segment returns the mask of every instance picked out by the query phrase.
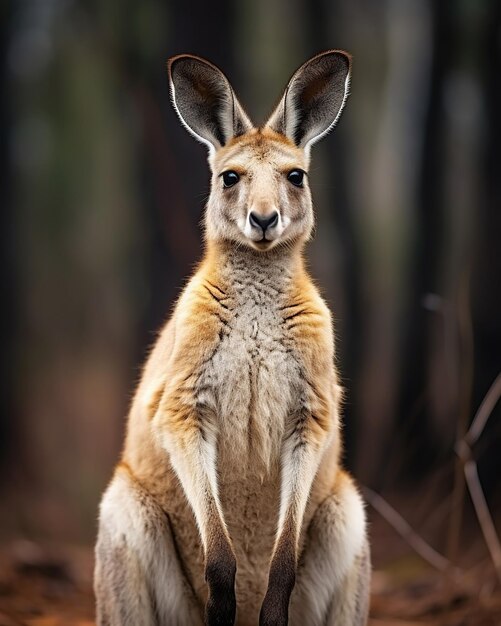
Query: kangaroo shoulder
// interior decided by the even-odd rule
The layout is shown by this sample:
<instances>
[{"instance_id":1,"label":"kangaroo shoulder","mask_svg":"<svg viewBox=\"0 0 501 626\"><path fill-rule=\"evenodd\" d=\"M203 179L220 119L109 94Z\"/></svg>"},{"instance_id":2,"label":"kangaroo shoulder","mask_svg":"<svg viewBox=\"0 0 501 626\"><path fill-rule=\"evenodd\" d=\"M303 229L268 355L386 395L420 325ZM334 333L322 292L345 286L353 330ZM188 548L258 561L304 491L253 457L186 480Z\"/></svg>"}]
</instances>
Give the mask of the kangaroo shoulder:
<instances>
[{"instance_id":1,"label":"kangaroo shoulder","mask_svg":"<svg viewBox=\"0 0 501 626\"><path fill-rule=\"evenodd\" d=\"M333 343L333 335L332 316L329 308L311 278L306 274L296 281L285 309L285 321L291 321L290 327L296 330L296 339L302 338L306 341L315 344L326 344Z\"/></svg>"}]
</instances>

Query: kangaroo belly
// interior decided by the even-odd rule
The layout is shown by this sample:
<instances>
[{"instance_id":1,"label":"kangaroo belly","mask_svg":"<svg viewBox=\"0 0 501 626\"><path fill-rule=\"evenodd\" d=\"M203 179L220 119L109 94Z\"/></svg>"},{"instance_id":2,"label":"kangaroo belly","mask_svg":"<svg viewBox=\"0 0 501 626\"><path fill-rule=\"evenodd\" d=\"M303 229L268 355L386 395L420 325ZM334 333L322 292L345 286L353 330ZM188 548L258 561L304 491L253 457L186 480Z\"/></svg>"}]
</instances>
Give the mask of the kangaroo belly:
<instances>
[{"instance_id":1,"label":"kangaroo belly","mask_svg":"<svg viewBox=\"0 0 501 626\"><path fill-rule=\"evenodd\" d=\"M218 442L217 461L219 492L224 514L237 559L236 593L238 610L237 624L255 624L258 620L259 609L266 590L269 566L277 528L280 497L280 454L286 425L300 384L298 366L293 358L282 328L271 306L257 312L251 308L247 311L241 309L239 317L230 324L212 360L206 381L211 381L214 394L218 428Z\"/></svg>"},{"instance_id":2,"label":"kangaroo belly","mask_svg":"<svg viewBox=\"0 0 501 626\"><path fill-rule=\"evenodd\" d=\"M221 503L237 560L236 592L238 610L237 625L258 624L259 609L266 591L269 567L277 528L279 501L279 470L275 467L264 480L260 476L236 471L232 474L221 475L220 486Z\"/></svg>"},{"instance_id":3,"label":"kangaroo belly","mask_svg":"<svg viewBox=\"0 0 501 626\"><path fill-rule=\"evenodd\" d=\"M250 308L246 315L244 309L228 326L202 378L203 387L212 391L218 426L218 448L230 464L233 455L241 476L243 466L252 467L254 473L265 476L279 459L285 425L294 403L300 385L298 364L295 360L280 321L271 307L266 310Z\"/></svg>"}]
</instances>

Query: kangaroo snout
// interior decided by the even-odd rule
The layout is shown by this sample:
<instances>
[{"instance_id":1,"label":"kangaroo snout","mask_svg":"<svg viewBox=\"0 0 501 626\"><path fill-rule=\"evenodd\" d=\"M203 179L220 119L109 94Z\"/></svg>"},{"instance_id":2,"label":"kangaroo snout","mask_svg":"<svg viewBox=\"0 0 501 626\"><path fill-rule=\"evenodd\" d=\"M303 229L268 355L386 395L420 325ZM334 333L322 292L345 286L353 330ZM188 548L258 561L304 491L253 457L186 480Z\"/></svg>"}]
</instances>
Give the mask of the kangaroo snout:
<instances>
[{"instance_id":1,"label":"kangaroo snout","mask_svg":"<svg viewBox=\"0 0 501 626\"><path fill-rule=\"evenodd\" d=\"M274 210L272 212L265 215L252 211L249 214L249 221L251 226L262 230L264 237L268 228L272 228L278 224L279 220L279 215L278 211Z\"/></svg>"}]
</instances>

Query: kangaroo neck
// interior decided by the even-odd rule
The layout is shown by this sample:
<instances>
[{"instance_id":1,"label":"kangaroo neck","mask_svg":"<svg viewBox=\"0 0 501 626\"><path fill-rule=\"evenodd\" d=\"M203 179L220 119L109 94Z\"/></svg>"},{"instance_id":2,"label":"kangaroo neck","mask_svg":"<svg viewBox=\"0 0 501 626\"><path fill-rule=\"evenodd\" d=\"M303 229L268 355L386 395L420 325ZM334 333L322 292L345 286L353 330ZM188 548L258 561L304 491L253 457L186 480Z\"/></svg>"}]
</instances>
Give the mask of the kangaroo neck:
<instances>
[{"instance_id":1,"label":"kangaroo neck","mask_svg":"<svg viewBox=\"0 0 501 626\"><path fill-rule=\"evenodd\" d=\"M262 305L271 304L288 291L298 276L304 273L304 264L300 248L279 248L261 252L245 246L237 246L228 242L208 242L206 260L209 264L211 276L240 300L244 301L248 298L257 299Z\"/></svg>"}]
</instances>

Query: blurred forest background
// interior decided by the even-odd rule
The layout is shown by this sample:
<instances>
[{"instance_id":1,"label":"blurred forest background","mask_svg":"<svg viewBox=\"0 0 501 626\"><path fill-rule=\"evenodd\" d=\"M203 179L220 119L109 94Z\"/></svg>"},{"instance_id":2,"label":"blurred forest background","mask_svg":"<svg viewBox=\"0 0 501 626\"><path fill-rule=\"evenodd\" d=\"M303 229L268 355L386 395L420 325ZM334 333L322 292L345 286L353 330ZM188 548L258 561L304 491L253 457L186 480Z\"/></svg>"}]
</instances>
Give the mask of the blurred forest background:
<instances>
[{"instance_id":1,"label":"blurred forest background","mask_svg":"<svg viewBox=\"0 0 501 626\"><path fill-rule=\"evenodd\" d=\"M311 270L335 314L340 368L347 395L345 410L346 463L364 487L372 520L376 594L387 589L387 570L403 581L418 565L407 555L422 541L434 570L451 570L445 556L482 585L472 593L489 605L500 589L489 569L493 559L501 571L496 532L501 530L500 446L501 295L501 4L498 0L250 0L210 2L199 0L19 0L1 3L0 74L1 288L0 539L5 547L3 564L39 562L39 545L92 545L98 500L119 455L128 405L149 346L202 251L200 221L209 184L205 150L184 131L170 106L165 62L170 55L188 51L208 58L223 69L255 123L265 121L293 71L308 57L327 48L344 48L354 55L351 95L336 132L314 148L311 177L318 222L316 235L308 250ZM476 473L492 517L474 510L463 472ZM474 625L496 623L492 607L482 614L476 605ZM465 436L476 465L454 451ZM485 397L486 401L472 433L465 435ZM463 605L454 593L447 602ZM0 608L2 604L2 570L0 566ZM416 530L412 535L400 515Z\"/></svg>"}]
</instances>

